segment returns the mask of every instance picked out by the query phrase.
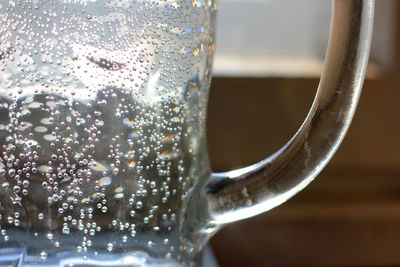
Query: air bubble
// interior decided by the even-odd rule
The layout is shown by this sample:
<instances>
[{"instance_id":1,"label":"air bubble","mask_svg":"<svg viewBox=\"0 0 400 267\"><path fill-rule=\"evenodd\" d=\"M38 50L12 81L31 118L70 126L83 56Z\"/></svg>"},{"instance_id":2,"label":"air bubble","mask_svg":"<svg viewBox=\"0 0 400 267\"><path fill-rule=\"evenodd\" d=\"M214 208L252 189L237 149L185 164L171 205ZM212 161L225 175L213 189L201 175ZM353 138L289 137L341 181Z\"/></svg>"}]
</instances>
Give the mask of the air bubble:
<instances>
[{"instance_id":1,"label":"air bubble","mask_svg":"<svg viewBox=\"0 0 400 267\"><path fill-rule=\"evenodd\" d=\"M8 182L4 182L3 184L2 182L2 187L4 190L8 190L9 186L9 183Z\"/></svg>"},{"instance_id":2,"label":"air bubble","mask_svg":"<svg viewBox=\"0 0 400 267\"><path fill-rule=\"evenodd\" d=\"M10 170L9 168L8 174L11 178L12 177L15 175L16 171L15 169L11 168Z\"/></svg>"},{"instance_id":3,"label":"air bubble","mask_svg":"<svg viewBox=\"0 0 400 267\"><path fill-rule=\"evenodd\" d=\"M47 253L44 251L43 250L40 254L40 256L41 260L45 261L47 258Z\"/></svg>"},{"instance_id":4,"label":"air bubble","mask_svg":"<svg viewBox=\"0 0 400 267\"><path fill-rule=\"evenodd\" d=\"M90 235L93 236L95 235L95 229L90 229L89 232Z\"/></svg>"},{"instance_id":5,"label":"air bubble","mask_svg":"<svg viewBox=\"0 0 400 267\"><path fill-rule=\"evenodd\" d=\"M66 235L70 234L70 229L67 227L63 227L62 232L62 233Z\"/></svg>"},{"instance_id":6,"label":"air bubble","mask_svg":"<svg viewBox=\"0 0 400 267\"><path fill-rule=\"evenodd\" d=\"M135 235L151 229L162 237L168 231L176 230L176 219L169 215L177 211L177 206L162 203L179 201L194 183L188 175L185 159L186 149L195 155L199 151L197 141L204 113L201 109L202 95L207 89L199 57L208 53L209 39L202 33L210 25L202 25L197 16L202 16L203 9L188 19L181 16L170 17L170 26L164 23L164 13L180 13L184 3L139 2L111 1L104 3L82 0L84 12L73 12L74 5L62 2L56 8L37 1L13 2L15 10L8 9L7 20L19 27L5 38L5 49L0 68L4 70L4 96L0 108L6 116L0 119L0 130L3 135L2 162L0 162L0 193L7 197L2 202L5 210L21 210L20 219L13 211L3 214L4 228L28 227L27 231L38 240L47 239L45 246L53 246L55 252L62 251L61 245L71 246L84 252L92 241L97 247L100 237L112 230L114 234L102 245L109 251L115 252L121 242L125 243L123 249L129 251L135 244ZM143 15L153 18L148 27L138 27L130 22ZM181 40L190 36L196 38L182 46ZM192 166L201 166L200 159L194 157ZM88 250L88 258L94 255L96 249ZM193 53L199 55L193 64ZM149 247L159 243L148 242ZM46 250L50 257L54 251ZM168 7L160 9L156 5ZM33 10L36 5L41 10ZM43 214L47 208L52 210Z\"/></svg>"}]
</instances>

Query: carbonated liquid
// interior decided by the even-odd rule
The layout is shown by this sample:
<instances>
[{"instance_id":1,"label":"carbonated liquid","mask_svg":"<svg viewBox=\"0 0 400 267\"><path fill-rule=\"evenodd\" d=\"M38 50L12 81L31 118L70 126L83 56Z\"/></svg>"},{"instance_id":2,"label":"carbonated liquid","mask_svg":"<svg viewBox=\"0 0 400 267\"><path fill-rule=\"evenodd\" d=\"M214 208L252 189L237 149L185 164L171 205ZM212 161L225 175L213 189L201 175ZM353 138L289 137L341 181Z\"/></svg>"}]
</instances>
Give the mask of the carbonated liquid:
<instances>
[{"instance_id":1,"label":"carbonated liquid","mask_svg":"<svg viewBox=\"0 0 400 267\"><path fill-rule=\"evenodd\" d=\"M182 203L193 187L209 170L204 143L204 124L212 55L215 48L213 41L214 1L72 0L38 0L12 1L0 0L0 262L0 266L25 266L38 265L61 266L166 266L191 263L195 254L179 237Z\"/></svg>"}]
</instances>

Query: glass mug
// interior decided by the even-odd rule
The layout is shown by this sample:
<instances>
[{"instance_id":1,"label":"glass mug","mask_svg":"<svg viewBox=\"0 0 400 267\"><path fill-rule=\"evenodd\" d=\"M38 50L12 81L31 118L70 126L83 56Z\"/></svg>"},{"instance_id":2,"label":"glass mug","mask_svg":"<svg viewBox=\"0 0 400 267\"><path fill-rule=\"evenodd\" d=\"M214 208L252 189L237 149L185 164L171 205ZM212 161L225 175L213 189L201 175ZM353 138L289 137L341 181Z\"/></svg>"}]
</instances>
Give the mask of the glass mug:
<instances>
[{"instance_id":1,"label":"glass mug","mask_svg":"<svg viewBox=\"0 0 400 267\"><path fill-rule=\"evenodd\" d=\"M224 173L211 173L206 148L205 125L207 101L215 43L214 32L217 3L213 0L0 0L0 257L0 266L190 266L201 264L201 249L211 236L225 224L264 212L280 204L303 188L320 172L338 147L351 121L364 78L369 50L373 12L373 0L335 0L330 42L319 90L308 117L293 138L277 153L250 167Z\"/></svg>"}]
</instances>

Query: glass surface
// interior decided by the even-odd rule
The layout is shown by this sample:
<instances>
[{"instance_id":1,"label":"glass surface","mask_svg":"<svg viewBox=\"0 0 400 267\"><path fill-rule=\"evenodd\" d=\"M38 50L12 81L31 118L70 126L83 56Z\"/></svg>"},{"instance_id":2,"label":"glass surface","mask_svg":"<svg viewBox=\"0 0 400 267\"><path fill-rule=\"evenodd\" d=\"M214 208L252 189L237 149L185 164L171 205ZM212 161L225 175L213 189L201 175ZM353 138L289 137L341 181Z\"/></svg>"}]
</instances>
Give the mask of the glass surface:
<instances>
[{"instance_id":1,"label":"glass surface","mask_svg":"<svg viewBox=\"0 0 400 267\"><path fill-rule=\"evenodd\" d=\"M180 243L177 224L180 215L181 201L190 188L202 177L208 177L209 167L204 142L204 126L212 57L214 52L214 31L215 1L67 1L58 0L10 1L0 0L0 136L1 151L0 168L0 226L0 265L21 261L22 265L129 266L145 263L157 265L167 263L158 259L171 259L171 263L183 260L185 247Z\"/></svg>"},{"instance_id":2,"label":"glass surface","mask_svg":"<svg viewBox=\"0 0 400 267\"><path fill-rule=\"evenodd\" d=\"M212 60L215 49L214 31L217 2L212 0L20 0L0 0L0 266L193 266L201 264L201 251L211 236L226 223L256 215L282 203L306 186L325 166L340 144L350 124L358 99L365 73L371 36L373 9L373 0L334 0L333 24L325 68L316 99L302 127L280 151L253 166L225 173L211 173L206 150L205 121Z\"/></svg>"}]
</instances>

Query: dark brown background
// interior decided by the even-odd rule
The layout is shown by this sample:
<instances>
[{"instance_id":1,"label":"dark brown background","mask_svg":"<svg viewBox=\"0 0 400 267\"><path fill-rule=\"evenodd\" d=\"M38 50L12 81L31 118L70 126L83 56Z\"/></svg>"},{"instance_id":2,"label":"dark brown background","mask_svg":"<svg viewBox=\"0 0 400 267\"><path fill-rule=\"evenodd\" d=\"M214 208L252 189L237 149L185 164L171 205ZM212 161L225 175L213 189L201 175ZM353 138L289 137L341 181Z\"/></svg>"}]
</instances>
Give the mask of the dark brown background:
<instances>
[{"instance_id":1,"label":"dark brown background","mask_svg":"<svg viewBox=\"0 0 400 267\"><path fill-rule=\"evenodd\" d=\"M328 166L310 186L286 203L265 214L229 225L220 231L211 241L215 253L220 266L315 265L400 265L400 52L399 28L396 35L397 48L393 66L376 79L367 79L353 123L341 147ZM224 171L254 163L273 153L285 143L295 132L308 112L318 83L318 79L261 79L217 78L213 80L209 104L208 127L208 138L210 157L214 171Z\"/></svg>"}]
</instances>

